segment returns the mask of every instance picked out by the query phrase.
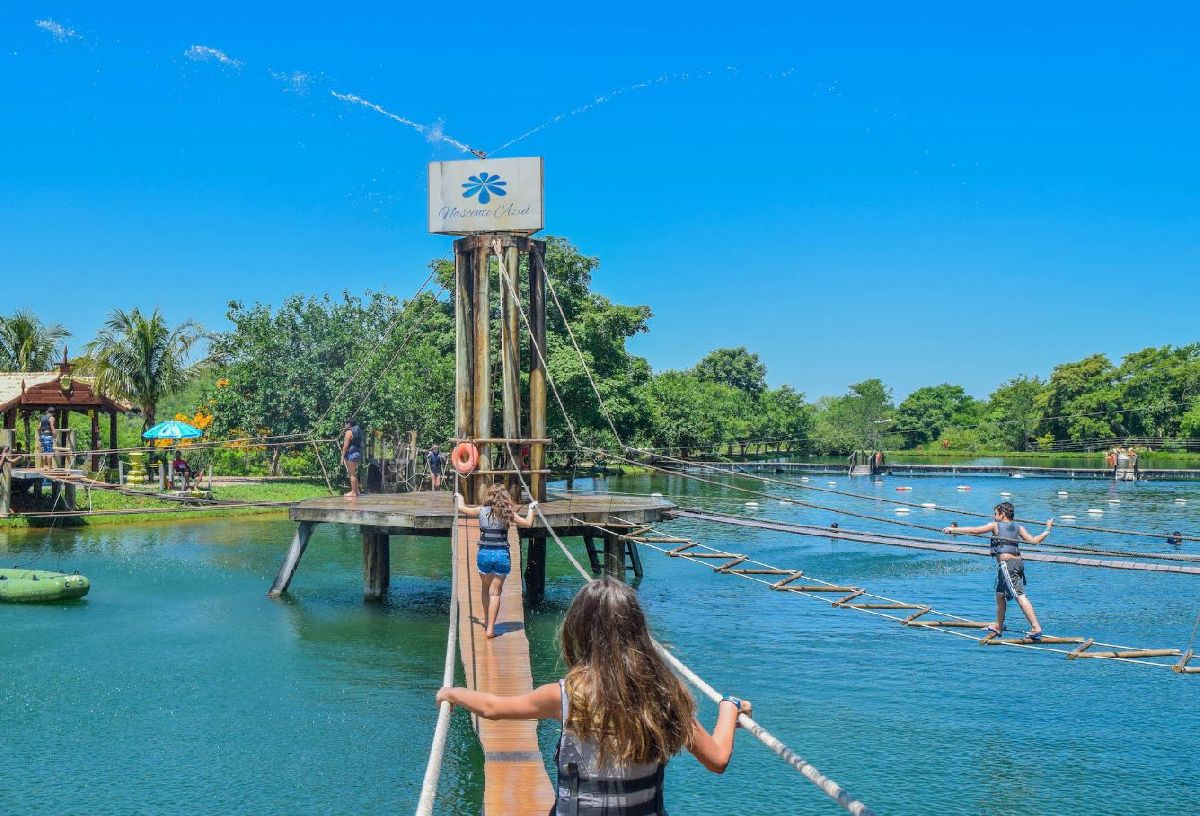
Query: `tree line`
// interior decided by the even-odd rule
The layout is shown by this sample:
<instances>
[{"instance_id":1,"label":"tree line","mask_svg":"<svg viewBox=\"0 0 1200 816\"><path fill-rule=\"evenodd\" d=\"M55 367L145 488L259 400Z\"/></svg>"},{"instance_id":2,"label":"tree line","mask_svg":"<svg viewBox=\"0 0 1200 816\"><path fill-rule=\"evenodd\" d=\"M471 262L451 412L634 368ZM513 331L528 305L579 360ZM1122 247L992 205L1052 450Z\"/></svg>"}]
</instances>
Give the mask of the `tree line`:
<instances>
[{"instance_id":1,"label":"tree line","mask_svg":"<svg viewBox=\"0 0 1200 816\"><path fill-rule=\"evenodd\" d=\"M1021 374L998 386L985 400L972 397L959 385L945 383L919 388L897 403L882 379L868 379L850 386L844 394L811 400L788 385L770 388L762 359L744 347L715 349L689 369L654 372L646 360L628 351L627 340L648 330L650 307L615 303L592 288L599 259L584 254L563 237L547 240L546 270L562 305L548 307L546 363L559 395L549 397L548 424L560 462L573 458L571 434L562 406L583 446L617 450L613 427L624 444L681 456L743 452L748 443L772 439L777 449L839 456L858 448L1027 451L1067 441L1129 436L1200 437L1200 343L1142 349L1114 363L1101 354L1056 366L1046 380ZM335 436L345 418L356 417L368 432L397 445L414 429L423 446L452 437L454 409L454 332L452 264L440 259L430 265L442 292L425 291L406 301L386 292L329 296L294 295L277 304L229 302L229 331L210 334L191 320L171 327L159 311L115 310L76 362L83 373L96 376L103 390L138 407L146 427L156 419L159 405L184 391L197 404L180 407L212 418L209 433L218 438L297 435ZM24 310L0 319L0 371L49 370L67 331ZM564 314L604 402L605 415L564 324ZM199 362L189 360L203 339L208 351ZM498 287L493 287L493 315L499 315ZM269 464L276 473L283 464L277 452ZM499 319L492 347L498 355ZM312 457L309 448L293 456ZM297 471L316 464L296 463Z\"/></svg>"}]
</instances>

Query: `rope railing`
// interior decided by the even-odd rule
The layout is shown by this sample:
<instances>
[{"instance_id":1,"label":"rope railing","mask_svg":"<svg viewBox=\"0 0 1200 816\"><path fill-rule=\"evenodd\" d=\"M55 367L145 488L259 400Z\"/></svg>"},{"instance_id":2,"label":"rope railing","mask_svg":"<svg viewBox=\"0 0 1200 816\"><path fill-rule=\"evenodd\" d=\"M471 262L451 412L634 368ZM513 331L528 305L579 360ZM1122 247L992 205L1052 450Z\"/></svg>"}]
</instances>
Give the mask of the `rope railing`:
<instances>
[{"instance_id":1,"label":"rope railing","mask_svg":"<svg viewBox=\"0 0 1200 816\"><path fill-rule=\"evenodd\" d=\"M875 816L868 806L851 795L840 786L746 714L742 713L738 717L738 724L820 789L827 796L848 812L857 816ZM698 690L714 703L719 703L723 696L654 638L651 642L660 656ZM564 543L541 510L540 505L533 506L542 524L567 559L586 582L590 583L595 580ZM525 492L529 495L529 487L518 469L517 476Z\"/></svg>"},{"instance_id":2,"label":"rope railing","mask_svg":"<svg viewBox=\"0 0 1200 816\"><path fill-rule=\"evenodd\" d=\"M437 793L444 756L445 748L453 705L447 701L440 704L429 757L415 816L431 816ZM458 597L459 567L459 518L456 508L451 535L451 600L442 687L452 686L454 680L459 610ZM458 494L459 476L456 471L454 478L454 493Z\"/></svg>"}]
</instances>

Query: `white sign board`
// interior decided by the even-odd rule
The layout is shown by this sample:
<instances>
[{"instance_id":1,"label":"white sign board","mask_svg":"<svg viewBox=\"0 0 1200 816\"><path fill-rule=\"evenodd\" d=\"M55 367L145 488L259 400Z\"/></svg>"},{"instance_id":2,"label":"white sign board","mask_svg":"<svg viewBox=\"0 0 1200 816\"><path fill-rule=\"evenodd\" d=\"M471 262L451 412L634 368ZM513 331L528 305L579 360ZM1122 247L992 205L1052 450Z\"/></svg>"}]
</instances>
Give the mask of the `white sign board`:
<instances>
[{"instance_id":1,"label":"white sign board","mask_svg":"<svg viewBox=\"0 0 1200 816\"><path fill-rule=\"evenodd\" d=\"M429 166L429 229L430 233L459 235L489 232L514 232L532 234L544 228L543 159L538 157L483 160L432 162Z\"/></svg>"}]
</instances>

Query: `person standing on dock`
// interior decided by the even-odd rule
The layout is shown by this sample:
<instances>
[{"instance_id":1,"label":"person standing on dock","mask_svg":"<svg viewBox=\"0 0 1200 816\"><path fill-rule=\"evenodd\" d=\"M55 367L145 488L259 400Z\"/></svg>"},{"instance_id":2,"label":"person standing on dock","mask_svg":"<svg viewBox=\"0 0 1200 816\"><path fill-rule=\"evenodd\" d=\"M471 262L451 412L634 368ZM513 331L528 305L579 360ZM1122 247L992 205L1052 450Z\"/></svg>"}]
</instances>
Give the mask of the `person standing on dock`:
<instances>
[{"instance_id":1,"label":"person standing on dock","mask_svg":"<svg viewBox=\"0 0 1200 816\"><path fill-rule=\"evenodd\" d=\"M56 427L55 418L48 407L40 418L38 430L39 449L41 453L40 464L45 469L52 469L54 465L53 450Z\"/></svg>"},{"instance_id":2,"label":"person standing on dock","mask_svg":"<svg viewBox=\"0 0 1200 816\"><path fill-rule=\"evenodd\" d=\"M570 605L561 630L561 649L567 668L566 677L522 695L506 697L460 688L443 688L436 694L437 703L448 701L490 720L556 719L562 723L555 759L557 770L556 800L551 816L617 814L664 816L664 766L685 747L710 771L723 774L731 758L739 713L751 714L750 702L727 696L718 703L717 722L711 734L697 721L695 700L657 652L635 592L621 581L606 576L583 587Z\"/></svg>"},{"instance_id":3,"label":"person standing on dock","mask_svg":"<svg viewBox=\"0 0 1200 816\"><path fill-rule=\"evenodd\" d=\"M1007 599L1016 600L1032 627L1025 638L1036 643L1042 639L1042 629L1031 603L1025 592L1026 581L1019 543L1040 544L1052 531L1053 519L1047 520L1044 532L1034 537L1022 526L1014 522L1016 508L1009 502L1004 502L994 507L994 520L988 524L972 527L947 526L941 531L948 535L960 535L991 534L991 554L997 559L998 565L995 588L997 611L996 621L984 628L988 634L999 637L1004 630Z\"/></svg>"},{"instance_id":4,"label":"person standing on dock","mask_svg":"<svg viewBox=\"0 0 1200 816\"><path fill-rule=\"evenodd\" d=\"M456 511L468 517L478 518L480 531L477 565L482 581L481 601L485 616L484 626L488 639L494 638L496 619L500 608L503 585L512 568L508 539L508 529L511 523L523 528L532 528L537 501L532 501L525 516L519 516L514 503L505 486L500 484L494 484L487 489L482 506L467 505L460 494L455 494Z\"/></svg>"},{"instance_id":5,"label":"person standing on dock","mask_svg":"<svg viewBox=\"0 0 1200 816\"><path fill-rule=\"evenodd\" d=\"M344 430L342 435L341 458L346 467L350 485L350 491L344 495L349 498L355 498L360 495L359 481L357 471L363 457L363 436L361 428L355 419L347 419L344 424Z\"/></svg>"},{"instance_id":6,"label":"person standing on dock","mask_svg":"<svg viewBox=\"0 0 1200 816\"><path fill-rule=\"evenodd\" d=\"M440 490L442 479L442 474L445 462L443 455L441 454L439 445L434 444L431 449L427 457L427 461L431 477L432 489L434 492Z\"/></svg>"}]
</instances>

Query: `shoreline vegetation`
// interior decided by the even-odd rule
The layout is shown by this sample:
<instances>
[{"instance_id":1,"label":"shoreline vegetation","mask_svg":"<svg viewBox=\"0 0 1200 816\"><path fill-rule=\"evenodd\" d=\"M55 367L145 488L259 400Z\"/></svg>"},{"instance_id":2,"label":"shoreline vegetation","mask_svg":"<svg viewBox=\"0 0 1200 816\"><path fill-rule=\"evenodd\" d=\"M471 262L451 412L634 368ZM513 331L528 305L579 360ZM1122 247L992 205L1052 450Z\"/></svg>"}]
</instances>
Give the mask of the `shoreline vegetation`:
<instances>
[{"instance_id":1,"label":"shoreline vegetation","mask_svg":"<svg viewBox=\"0 0 1200 816\"><path fill-rule=\"evenodd\" d=\"M657 371L627 348L629 339L650 331L651 306L617 304L593 287L601 263L561 237L547 236L546 271L555 296L547 312L546 365L557 386L548 407L549 463L556 473L585 476L585 464L600 450L621 452L627 446L686 460L821 457L833 462L855 450L884 450L890 461L954 461L996 457L1069 462L1103 462L1104 448L1133 438L1144 468L1157 462L1200 467L1200 343L1147 348L1127 354L1116 364L1100 353L1054 367L1047 378L1012 373L983 399L950 382L924 386L897 400L882 378L851 383L843 393L812 400L789 385L770 387L762 358L745 347L713 349L688 369ZM171 327L159 310L114 309L97 338L79 344L86 353L71 361L82 375L94 375L106 394L135 408L118 420L118 448L141 447L141 432L157 419L175 418L203 428L205 444L178 443L194 472L223 476L302 477L320 482L324 471L344 490L336 439L346 418L355 417L366 432L369 451L402 450L414 430L421 450L453 437L455 359L453 291L453 263L432 260L427 280L407 301L382 291L319 296L293 295L274 303L229 302L226 331L208 332L190 320ZM69 331L24 309L0 318L0 372L47 371L56 366ZM89 417L74 412L67 420L82 448L90 439ZM604 463L610 471L638 472L615 452ZM258 501L281 500L275 486L261 485ZM26 449L31 443L18 420L17 441ZM182 510L159 518L224 512ZM93 496L94 509L115 500Z\"/></svg>"}]
</instances>

